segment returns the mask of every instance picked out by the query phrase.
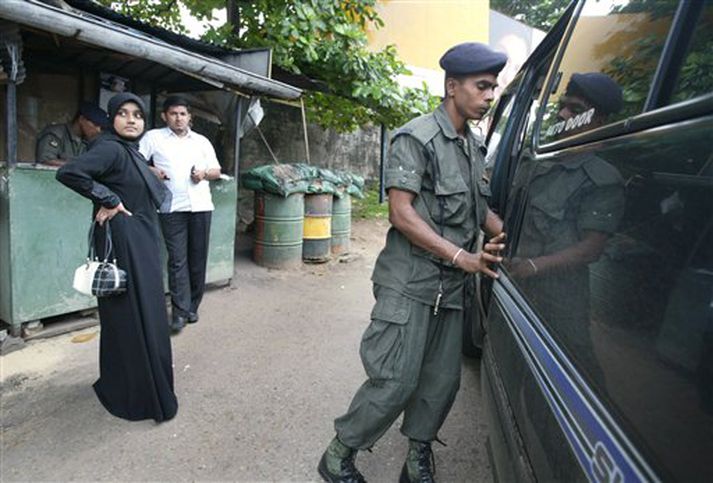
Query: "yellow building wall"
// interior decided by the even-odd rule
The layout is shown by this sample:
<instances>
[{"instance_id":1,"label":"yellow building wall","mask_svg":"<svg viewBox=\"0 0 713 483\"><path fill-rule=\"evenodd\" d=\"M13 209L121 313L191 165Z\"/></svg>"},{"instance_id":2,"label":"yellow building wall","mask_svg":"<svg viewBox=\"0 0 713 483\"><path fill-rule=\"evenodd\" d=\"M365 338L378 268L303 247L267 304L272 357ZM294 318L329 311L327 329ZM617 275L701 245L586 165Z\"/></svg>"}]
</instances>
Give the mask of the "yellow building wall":
<instances>
[{"instance_id":1,"label":"yellow building wall","mask_svg":"<svg viewBox=\"0 0 713 483\"><path fill-rule=\"evenodd\" d=\"M370 47L378 51L388 45L395 45L400 59L408 65L427 69L440 70L438 60L448 48L458 43L469 41L475 41L487 44L489 37L489 18L490 0L383 0L378 3L376 8L385 25L381 29L368 31Z\"/></svg>"}]
</instances>

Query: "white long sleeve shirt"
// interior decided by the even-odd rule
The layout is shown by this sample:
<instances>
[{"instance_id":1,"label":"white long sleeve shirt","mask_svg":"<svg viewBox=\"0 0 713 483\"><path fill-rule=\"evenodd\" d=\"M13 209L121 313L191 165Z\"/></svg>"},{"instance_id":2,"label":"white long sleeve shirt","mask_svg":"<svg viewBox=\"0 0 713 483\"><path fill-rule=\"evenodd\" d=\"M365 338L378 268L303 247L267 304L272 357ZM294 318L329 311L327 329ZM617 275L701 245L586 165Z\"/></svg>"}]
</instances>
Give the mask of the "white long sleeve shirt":
<instances>
[{"instance_id":1,"label":"white long sleeve shirt","mask_svg":"<svg viewBox=\"0 0 713 483\"><path fill-rule=\"evenodd\" d=\"M189 129L185 136L179 137L168 127L149 130L140 141L140 150L146 159L153 159L154 166L165 172L170 179L164 181L172 193L171 212L187 211L191 212L214 211L209 183L206 179L194 184L191 178L191 169L204 170L220 168L213 146L207 138Z\"/></svg>"}]
</instances>

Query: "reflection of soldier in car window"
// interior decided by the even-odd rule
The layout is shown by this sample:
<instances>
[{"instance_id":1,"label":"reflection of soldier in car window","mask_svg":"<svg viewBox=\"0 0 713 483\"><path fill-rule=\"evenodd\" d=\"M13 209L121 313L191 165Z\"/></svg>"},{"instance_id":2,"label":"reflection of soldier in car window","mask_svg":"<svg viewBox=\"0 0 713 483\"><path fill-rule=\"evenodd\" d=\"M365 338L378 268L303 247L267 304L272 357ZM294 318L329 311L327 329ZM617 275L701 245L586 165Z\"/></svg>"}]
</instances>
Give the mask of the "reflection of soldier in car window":
<instances>
[{"instance_id":1,"label":"reflection of soldier in car window","mask_svg":"<svg viewBox=\"0 0 713 483\"><path fill-rule=\"evenodd\" d=\"M597 72L588 73L573 73L564 94L558 100L556 121L547 131L546 135L555 139L567 137L599 127L606 124L608 116L621 110L623 103L623 97L621 88L612 78L605 74Z\"/></svg>"},{"instance_id":2,"label":"reflection of soldier in car window","mask_svg":"<svg viewBox=\"0 0 713 483\"><path fill-rule=\"evenodd\" d=\"M509 263L509 271L549 325L554 328L579 358L587 358L585 367L595 363L589 335L589 264L597 261L603 252L608 238L616 231L624 210L624 189L622 177L614 167L600 158L591 154L580 154L564 158L542 161L531 167L532 174L527 184L528 205L522 227L516 255ZM621 91L611 79L604 81L601 74L575 74L567 88L563 105L558 114L564 122L590 109L596 109L590 122L605 123L607 113L621 106Z\"/></svg>"}]
</instances>

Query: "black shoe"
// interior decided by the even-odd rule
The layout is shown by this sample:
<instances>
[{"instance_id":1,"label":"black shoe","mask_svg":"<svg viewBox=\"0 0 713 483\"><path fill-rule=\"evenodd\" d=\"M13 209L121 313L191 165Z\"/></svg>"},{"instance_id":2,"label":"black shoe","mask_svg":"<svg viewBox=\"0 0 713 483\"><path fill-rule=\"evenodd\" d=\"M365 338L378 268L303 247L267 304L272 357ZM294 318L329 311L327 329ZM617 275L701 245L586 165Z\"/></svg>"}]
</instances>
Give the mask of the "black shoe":
<instances>
[{"instance_id":1,"label":"black shoe","mask_svg":"<svg viewBox=\"0 0 713 483\"><path fill-rule=\"evenodd\" d=\"M399 483L435 483L434 475L435 471L435 462L430 443L411 440L409 442L409 450L400 475Z\"/></svg>"},{"instance_id":2,"label":"black shoe","mask_svg":"<svg viewBox=\"0 0 713 483\"><path fill-rule=\"evenodd\" d=\"M326 481L332 483L367 483L362 474L357 470L354 463L357 452L357 450L347 447L335 437L323 454L318 465L318 471L321 477Z\"/></svg>"},{"instance_id":3,"label":"black shoe","mask_svg":"<svg viewBox=\"0 0 713 483\"><path fill-rule=\"evenodd\" d=\"M187 319L187 323L192 324L198 322L199 318L198 314L196 313L190 312L188 315Z\"/></svg>"},{"instance_id":4,"label":"black shoe","mask_svg":"<svg viewBox=\"0 0 713 483\"><path fill-rule=\"evenodd\" d=\"M173 315L170 322L169 326L173 333L177 333L181 331L186 325L187 321L186 317L178 315Z\"/></svg>"}]
</instances>

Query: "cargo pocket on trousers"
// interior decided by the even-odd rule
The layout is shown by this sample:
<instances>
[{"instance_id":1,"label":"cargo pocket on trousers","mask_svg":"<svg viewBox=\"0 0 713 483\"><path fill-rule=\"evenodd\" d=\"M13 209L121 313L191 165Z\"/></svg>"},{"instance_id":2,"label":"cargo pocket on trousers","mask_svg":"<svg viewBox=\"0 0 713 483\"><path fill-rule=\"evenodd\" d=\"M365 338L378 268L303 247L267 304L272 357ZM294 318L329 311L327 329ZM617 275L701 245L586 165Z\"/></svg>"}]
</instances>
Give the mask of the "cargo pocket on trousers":
<instances>
[{"instance_id":1,"label":"cargo pocket on trousers","mask_svg":"<svg viewBox=\"0 0 713 483\"><path fill-rule=\"evenodd\" d=\"M405 326L409 320L410 304L409 299L395 292L380 294L371 314L371 321L362 338L360 349L360 355L365 369L369 378L375 380L399 379L402 375L405 357L404 350Z\"/></svg>"}]
</instances>

